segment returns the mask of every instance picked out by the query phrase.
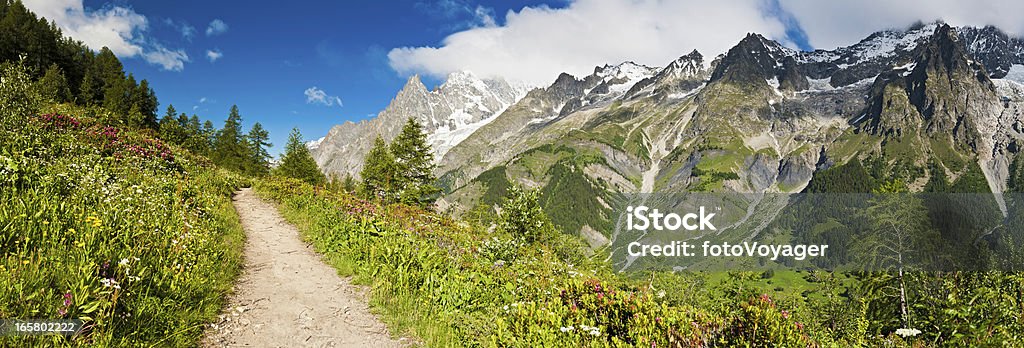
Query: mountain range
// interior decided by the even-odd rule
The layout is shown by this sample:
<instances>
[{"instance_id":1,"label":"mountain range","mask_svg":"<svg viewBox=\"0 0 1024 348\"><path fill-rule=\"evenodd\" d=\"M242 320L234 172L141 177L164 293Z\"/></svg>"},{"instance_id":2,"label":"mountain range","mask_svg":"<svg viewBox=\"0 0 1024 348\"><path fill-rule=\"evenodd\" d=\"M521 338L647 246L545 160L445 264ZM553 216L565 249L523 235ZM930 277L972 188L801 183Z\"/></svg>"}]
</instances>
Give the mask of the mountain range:
<instances>
[{"instance_id":1,"label":"mountain range","mask_svg":"<svg viewBox=\"0 0 1024 348\"><path fill-rule=\"evenodd\" d=\"M549 86L534 89L497 79L484 79L467 72L454 73L432 92L414 75L386 109L374 119L335 126L324 138L308 145L324 172L357 175L374 137L393 138L409 116L422 122L437 156L437 174L445 192L438 206L457 213L494 207L512 182L542 189L542 204L563 231L580 234L595 247L615 242L615 205L635 198L631 194L658 192L799 192L822 187L811 183L852 162L872 163L873 175L903 182L911 190L921 191L937 180L953 183L973 178L984 184L972 186L998 195L1010 189L1018 169L1015 160L1024 142L1024 118L1020 111L1024 97L1024 42L993 27L955 27L939 22L877 32L855 44L830 50L796 51L753 32L710 62L696 49L659 68L629 62L598 67L589 76L558 75ZM757 199L750 204L772 205Z\"/></svg>"}]
</instances>

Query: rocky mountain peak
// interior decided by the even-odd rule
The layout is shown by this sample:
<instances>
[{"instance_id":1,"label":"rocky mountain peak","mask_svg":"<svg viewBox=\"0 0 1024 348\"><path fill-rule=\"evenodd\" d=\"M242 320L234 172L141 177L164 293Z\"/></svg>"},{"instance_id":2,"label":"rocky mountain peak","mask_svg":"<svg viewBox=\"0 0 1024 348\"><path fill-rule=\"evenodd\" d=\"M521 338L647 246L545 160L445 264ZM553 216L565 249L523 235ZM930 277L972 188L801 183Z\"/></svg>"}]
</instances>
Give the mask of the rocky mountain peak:
<instances>
[{"instance_id":1,"label":"rocky mountain peak","mask_svg":"<svg viewBox=\"0 0 1024 348\"><path fill-rule=\"evenodd\" d=\"M1004 78L1014 64L1024 64L1024 40L1010 36L1001 30L993 26L987 26L982 28L966 27L958 28L957 34L967 50L975 60L981 62L992 78Z\"/></svg>"},{"instance_id":2,"label":"rocky mountain peak","mask_svg":"<svg viewBox=\"0 0 1024 348\"><path fill-rule=\"evenodd\" d=\"M775 87L799 90L807 88L808 83L793 57L795 53L772 40L767 39L760 35L752 33L748 35L735 46L729 50L725 57L715 67L710 79L711 82L722 81L724 82L760 86L770 82Z\"/></svg>"},{"instance_id":3,"label":"rocky mountain peak","mask_svg":"<svg viewBox=\"0 0 1024 348\"><path fill-rule=\"evenodd\" d=\"M410 93L423 93L428 92L427 87L423 84L419 75L415 74L407 79L407 81L399 93L405 92Z\"/></svg>"},{"instance_id":4,"label":"rocky mountain peak","mask_svg":"<svg viewBox=\"0 0 1024 348\"><path fill-rule=\"evenodd\" d=\"M634 84L626 94L624 98L634 98L641 95L658 94L663 98L673 94L685 93L699 87L707 77L702 54L696 49L674 60L657 73Z\"/></svg>"},{"instance_id":5,"label":"rocky mountain peak","mask_svg":"<svg viewBox=\"0 0 1024 348\"><path fill-rule=\"evenodd\" d=\"M993 110L997 102L994 85L982 65L972 59L955 29L941 22L934 29L933 34L916 47L912 60L879 75L871 89L867 114L871 117L865 125L869 132L889 137L920 136L914 134L927 134L931 137L947 138L954 144L967 145L976 150L983 147L979 143L985 141L981 135L992 125Z\"/></svg>"}]
</instances>

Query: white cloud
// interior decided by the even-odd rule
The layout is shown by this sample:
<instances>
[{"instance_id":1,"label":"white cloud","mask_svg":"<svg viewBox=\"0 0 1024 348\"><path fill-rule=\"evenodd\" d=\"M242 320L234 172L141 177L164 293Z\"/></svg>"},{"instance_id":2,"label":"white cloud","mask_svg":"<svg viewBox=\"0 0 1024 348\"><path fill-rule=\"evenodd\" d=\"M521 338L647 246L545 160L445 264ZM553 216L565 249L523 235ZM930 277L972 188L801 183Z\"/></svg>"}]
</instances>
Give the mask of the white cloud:
<instances>
[{"instance_id":1,"label":"white cloud","mask_svg":"<svg viewBox=\"0 0 1024 348\"><path fill-rule=\"evenodd\" d=\"M179 32L183 38L190 42L194 36L197 31L195 27L191 25L184 21L176 21L172 19L168 18L164 20L164 23L173 28Z\"/></svg>"},{"instance_id":2,"label":"white cloud","mask_svg":"<svg viewBox=\"0 0 1024 348\"><path fill-rule=\"evenodd\" d=\"M127 7L109 6L94 10L85 10L82 0L25 0L23 4L38 15L55 22L65 35L81 41L95 51L107 46L115 55L123 59L140 56L147 62L161 66L164 70L181 71L188 58L184 51L167 49L155 41L145 39L145 33L148 29L148 21L146 17Z\"/></svg>"},{"instance_id":3,"label":"white cloud","mask_svg":"<svg viewBox=\"0 0 1024 348\"><path fill-rule=\"evenodd\" d=\"M143 58L148 62L152 64L159 65L163 70L174 71L182 71L184 68L184 63L189 62L189 58L184 50L179 49L175 50L171 50L159 45L154 45L152 49L143 54Z\"/></svg>"},{"instance_id":4,"label":"white cloud","mask_svg":"<svg viewBox=\"0 0 1024 348\"><path fill-rule=\"evenodd\" d=\"M205 97L201 97L198 102L201 103L205 103L207 100L207 98Z\"/></svg>"},{"instance_id":5,"label":"white cloud","mask_svg":"<svg viewBox=\"0 0 1024 348\"><path fill-rule=\"evenodd\" d=\"M468 29L448 36L439 47L404 47L392 49L388 55L391 67L402 74L420 73L441 78L451 72L466 69L485 77L499 77L541 85L550 84L560 71L582 76L590 74L595 66L629 60L653 66L661 66L694 49L698 49L709 60L734 45L749 32L756 32L778 40L785 40L785 25L774 16L764 14L767 3L762 0L728 0L711 2L642 0L628 1L578 0L561 9L543 7L526 7L517 12L507 12L503 26L487 25Z\"/></svg>"},{"instance_id":6,"label":"white cloud","mask_svg":"<svg viewBox=\"0 0 1024 348\"><path fill-rule=\"evenodd\" d=\"M1024 34L1024 22L1020 18L1020 14L1024 12L1024 2L1017 0L986 0L968 1L946 0L904 0L898 1L882 0L834 1L804 0L779 0L780 7L794 15L808 36L811 45L815 47L829 49L854 43L879 30L893 28L902 29L918 21L930 22L939 19L956 26L968 25L975 26L994 25L1005 31L1019 36Z\"/></svg>"},{"instance_id":7,"label":"white cloud","mask_svg":"<svg viewBox=\"0 0 1024 348\"><path fill-rule=\"evenodd\" d=\"M215 19L210 22L206 30L206 35L209 36L217 35L225 33L228 29L228 25L220 19Z\"/></svg>"},{"instance_id":8,"label":"white cloud","mask_svg":"<svg viewBox=\"0 0 1024 348\"><path fill-rule=\"evenodd\" d=\"M208 59L210 62L214 62L223 57L223 53L218 49L213 49L215 50L208 50L206 51L206 55Z\"/></svg>"},{"instance_id":9,"label":"white cloud","mask_svg":"<svg viewBox=\"0 0 1024 348\"><path fill-rule=\"evenodd\" d=\"M147 18L129 8L121 7L109 7L104 9L86 12L83 5L82 0L26 0L23 4L38 15L55 22L65 34L82 41L91 48L98 49L105 46L118 56L131 57L142 53L143 49L135 40L137 32L147 30Z\"/></svg>"},{"instance_id":10,"label":"white cloud","mask_svg":"<svg viewBox=\"0 0 1024 348\"><path fill-rule=\"evenodd\" d=\"M315 86L305 89L306 102L309 104L321 104L327 106L332 106L336 105L340 107L343 106L342 100L338 97L329 95L324 91Z\"/></svg>"}]
</instances>

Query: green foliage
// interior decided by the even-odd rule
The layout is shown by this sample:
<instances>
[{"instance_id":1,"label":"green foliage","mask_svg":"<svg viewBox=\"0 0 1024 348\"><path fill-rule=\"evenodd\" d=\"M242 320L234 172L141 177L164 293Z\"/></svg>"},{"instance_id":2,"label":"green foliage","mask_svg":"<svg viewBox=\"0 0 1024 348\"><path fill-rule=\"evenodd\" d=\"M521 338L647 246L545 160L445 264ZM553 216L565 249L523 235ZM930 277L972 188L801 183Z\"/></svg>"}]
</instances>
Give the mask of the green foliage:
<instances>
[{"instance_id":1,"label":"green foliage","mask_svg":"<svg viewBox=\"0 0 1024 348\"><path fill-rule=\"evenodd\" d=\"M59 66L53 64L48 68L43 76L35 83L41 97L45 100L51 103L62 103L74 101L68 82Z\"/></svg>"},{"instance_id":2,"label":"green foliage","mask_svg":"<svg viewBox=\"0 0 1024 348\"><path fill-rule=\"evenodd\" d=\"M326 176L319 169L308 149L302 141L302 136L298 128L293 128L291 132L282 157L280 165L274 170L274 175L292 178L314 185L322 185L326 183Z\"/></svg>"},{"instance_id":3,"label":"green foliage","mask_svg":"<svg viewBox=\"0 0 1024 348\"><path fill-rule=\"evenodd\" d=\"M550 178L548 184L543 187L541 193L541 204L563 234L577 235L584 225L588 225L598 231L610 231L612 226L610 209L604 207L599 200L604 196L603 190L593 184L580 168L584 167L586 163L574 163L570 160L558 162L547 171ZM580 160L578 157L572 160Z\"/></svg>"},{"instance_id":4,"label":"green foliage","mask_svg":"<svg viewBox=\"0 0 1024 348\"><path fill-rule=\"evenodd\" d=\"M872 192L875 186L874 180L868 173L860 161L855 157L845 164L837 165L824 170L815 172L805 191L812 193L865 193Z\"/></svg>"},{"instance_id":5,"label":"green foliage","mask_svg":"<svg viewBox=\"0 0 1024 348\"><path fill-rule=\"evenodd\" d=\"M490 207L500 203L502 199L507 196L508 189L511 185L508 179L505 166L497 166L485 171L472 180L472 182L478 182L482 184L486 187L486 191L480 197L480 203L486 206Z\"/></svg>"},{"instance_id":6,"label":"green foliage","mask_svg":"<svg viewBox=\"0 0 1024 348\"><path fill-rule=\"evenodd\" d=\"M527 190L518 185L514 184L508 190L508 196L502 205L497 225L498 231L521 239L529 243L546 240L557 234L553 224L541 208L539 201L540 190Z\"/></svg>"},{"instance_id":7,"label":"green foliage","mask_svg":"<svg viewBox=\"0 0 1024 348\"><path fill-rule=\"evenodd\" d=\"M186 137L185 131L177 119L178 115L176 110L172 105L168 105L165 115L160 119L158 128L161 138L166 141L177 144L182 144Z\"/></svg>"},{"instance_id":8,"label":"green foliage","mask_svg":"<svg viewBox=\"0 0 1024 348\"><path fill-rule=\"evenodd\" d=\"M925 192L950 192L950 186L947 175L942 167L934 160L929 161L928 169L929 179L923 190Z\"/></svg>"},{"instance_id":9,"label":"green foliage","mask_svg":"<svg viewBox=\"0 0 1024 348\"><path fill-rule=\"evenodd\" d=\"M39 109L42 99L33 85L29 72L22 62L16 63L6 63L0 64L0 122L4 125L13 125L15 121L37 113Z\"/></svg>"},{"instance_id":10,"label":"green foliage","mask_svg":"<svg viewBox=\"0 0 1024 348\"><path fill-rule=\"evenodd\" d=\"M991 190L985 177L979 165L974 162L972 162L967 165L966 171L955 180L950 187L951 192L964 193L991 193Z\"/></svg>"}]
</instances>

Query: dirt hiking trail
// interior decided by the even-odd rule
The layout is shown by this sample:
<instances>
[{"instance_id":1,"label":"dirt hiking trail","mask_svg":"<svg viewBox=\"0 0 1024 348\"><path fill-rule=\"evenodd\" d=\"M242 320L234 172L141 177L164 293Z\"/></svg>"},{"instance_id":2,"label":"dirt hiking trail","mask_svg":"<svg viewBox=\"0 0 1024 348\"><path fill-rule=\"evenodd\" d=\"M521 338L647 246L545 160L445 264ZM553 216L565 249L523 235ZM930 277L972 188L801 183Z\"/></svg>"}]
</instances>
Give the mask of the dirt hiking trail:
<instances>
[{"instance_id":1,"label":"dirt hiking trail","mask_svg":"<svg viewBox=\"0 0 1024 348\"><path fill-rule=\"evenodd\" d=\"M391 338L384 324L371 314L365 300L365 290L338 276L335 269L324 263L319 255L300 239L298 230L281 216L274 206L262 201L249 189L243 189L234 196L233 201L247 236L244 267L227 307L216 323L208 326L202 346L211 347L398 347L411 345L406 339L397 340Z\"/></svg>"}]
</instances>

